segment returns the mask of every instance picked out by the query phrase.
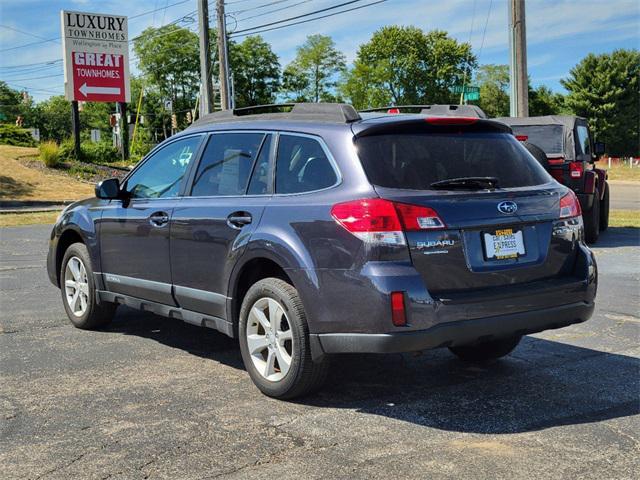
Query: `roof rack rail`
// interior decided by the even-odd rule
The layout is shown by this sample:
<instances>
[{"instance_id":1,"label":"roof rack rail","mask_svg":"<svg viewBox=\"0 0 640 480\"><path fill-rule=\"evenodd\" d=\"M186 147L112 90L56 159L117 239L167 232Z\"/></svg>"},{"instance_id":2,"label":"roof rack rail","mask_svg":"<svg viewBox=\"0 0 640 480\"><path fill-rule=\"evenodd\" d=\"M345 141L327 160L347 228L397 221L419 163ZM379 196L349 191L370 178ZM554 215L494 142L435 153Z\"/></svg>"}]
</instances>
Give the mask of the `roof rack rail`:
<instances>
[{"instance_id":1,"label":"roof rack rail","mask_svg":"<svg viewBox=\"0 0 640 480\"><path fill-rule=\"evenodd\" d=\"M273 104L252 106L220 111L206 115L194 122L193 126L234 121L267 120L301 120L334 123L349 123L362 119L357 111L350 104L334 103L284 103L280 104Z\"/></svg>"},{"instance_id":2,"label":"roof rack rail","mask_svg":"<svg viewBox=\"0 0 640 480\"><path fill-rule=\"evenodd\" d=\"M485 112L476 105L463 105L441 104L433 104L431 105L413 105L391 106L361 110L361 112L374 112L397 113L412 113L427 114L437 116L458 116L482 118L487 118Z\"/></svg>"}]
</instances>

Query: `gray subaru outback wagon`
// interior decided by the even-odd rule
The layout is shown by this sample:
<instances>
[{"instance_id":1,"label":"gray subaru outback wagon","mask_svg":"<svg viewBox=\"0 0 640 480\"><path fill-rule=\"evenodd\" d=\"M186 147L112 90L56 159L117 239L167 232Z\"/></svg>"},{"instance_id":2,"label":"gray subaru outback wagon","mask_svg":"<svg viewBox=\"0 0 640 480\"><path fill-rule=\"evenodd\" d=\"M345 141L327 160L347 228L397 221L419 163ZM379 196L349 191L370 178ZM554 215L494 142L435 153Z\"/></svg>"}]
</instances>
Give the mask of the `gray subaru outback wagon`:
<instances>
[{"instance_id":1,"label":"gray subaru outback wagon","mask_svg":"<svg viewBox=\"0 0 640 480\"><path fill-rule=\"evenodd\" d=\"M518 142L507 125L486 119L412 114L359 113L346 104L291 104L225 111L205 116L185 131L161 143L121 181L109 179L96 185L96 197L67 206L52 230L47 264L51 281L61 289L63 304L73 325L85 329L106 327L120 304L215 329L237 339L248 374L261 391L275 398L294 398L320 387L327 374L332 354L408 352L445 346L465 361L486 361L511 353L523 335L586 321L593 313L597 282L596 261L584 242L580 206L573 192L556 182Z\"/></svg>"}]
</instances>

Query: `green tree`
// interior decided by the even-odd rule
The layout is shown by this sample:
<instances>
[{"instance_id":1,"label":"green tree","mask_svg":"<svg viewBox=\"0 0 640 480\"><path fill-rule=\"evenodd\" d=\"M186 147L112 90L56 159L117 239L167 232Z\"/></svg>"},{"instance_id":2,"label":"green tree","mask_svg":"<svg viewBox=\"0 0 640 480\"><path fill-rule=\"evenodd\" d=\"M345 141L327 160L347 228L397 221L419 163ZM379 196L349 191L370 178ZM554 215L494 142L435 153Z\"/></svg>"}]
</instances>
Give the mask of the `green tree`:
<instances>
[{"instance_id":1,"label":"green tree","mask_svg":"<svg viewBox=\"0 0 640 480\"><path fill-rule=\"evenodd\" d=\"M370 41L360 46L353 68L346 76L342 90L357 108L394 104L458 103L459 98L451 92L451 87L462 84L466 74L467 82L471 77L471 73L476 66L476 60L468 43L459 43L445 32L436 30L426 33L415 27L387 26L375 32Z\"/></svg>"},{"instance_id":2,"label":"green tree","mask_svg":"<svg viewBox=\"0 0 640 480\"><path fill-rule=\"evenodd\" d=\"M173 104L173 111L180 114L181 125L184 126L184 112L194 107L200 86L199 71L199 53L198 36L188 29L171 24L159 28L147 27L134 41L134 50L139 62L139 67L143 74L145 82L145 94L153 92L158 100L171 100ZM164 114L159 116L163 132L166 137L170 129L170 114Z\"/></svg>"},{"instance_id":3,"label":"green tree","mask_svg":"<svg viewBox=\"0 0 640 480\"><path fill-rule=\"evenodd\" d=\"M33 112L33 120L32 125L40 130L41 139L46 140L53 140L59 143L69 136L71 131L71 103L65 99L63 95L53 96L46 100L37 104Z\"/></svg>"},{"instance_id":4,"label":"green tree","mask_svg":"<svg viewBox=\"0 0 640 480\"><path fill-rule=\"evenodd\" d=\"M490 118L508 116L510 111L509 84L509 69L508 65L503 65L487 64L479 67L476 76L475 81L478 85L480 89L480 98L477 104Z\"/></svg>"},{"instance_id":5,"label":"green tree","mask_svg":"<svg viewBox=\"0 0 640 480\"><path fill-rule=\"evenodd\" d=\"M535 116L569 114L570 112L565 105L565 96L559 93L555 93L549 88L543 85L542 85L535 89L529 86L529 116Z\"/></svg>"},{"instance_id":6,"label":"green tree","mask_svg":"<svg viewBox=\"0 0 640 480\"><path fill-rule=\"evenodd\" d=\"M18 115L22 114L22 100L23 100L21 92L10 87L4 82L0 80L0 122L14 123Z\"/></svg>"},{"instance_id":7,"label":"green tree","mask_svg":"<svg viewBox=\"0 0 640 480\"><path fill-rule=\"evenodd\" d=\"M640 106L640 51L634 49L628 50L620 49L607 54L589 54L572 69L568 78L561 80L561 84L569 91L566 100L567 106L577 114L587 118L597 140L606 142L608 153L616 155L635 155L639 154Z\"/></svg>"},{"instance_id":8,"label":"green tree","mask_svg":"<svg viewBox=\"0 0 640 480\"><path fill-rule=\"evenodd\" d=\"M280 66L277 55L273 52L270 45L259 36L249 36L242 42L238 44L232 44L230 48L230 63L232 68L235 94L235 102L238 107L273 103L280 84Z\"/></svg>"},{"instance_id":9,"label":"green tree","mask_svg":"<svg viewBox=\"0 0 640 480\"><path fill-rule=\"evenodd\" d=\"M317 34L308 36L304 44L297 48L296 58L284 69L283 80L284 89L290 98L296 101L331 101L335 99L334 90L337 84L336 78L346 69L346 59L343 53L337 50L331 37Z\"/></svg>"}]
</instances>

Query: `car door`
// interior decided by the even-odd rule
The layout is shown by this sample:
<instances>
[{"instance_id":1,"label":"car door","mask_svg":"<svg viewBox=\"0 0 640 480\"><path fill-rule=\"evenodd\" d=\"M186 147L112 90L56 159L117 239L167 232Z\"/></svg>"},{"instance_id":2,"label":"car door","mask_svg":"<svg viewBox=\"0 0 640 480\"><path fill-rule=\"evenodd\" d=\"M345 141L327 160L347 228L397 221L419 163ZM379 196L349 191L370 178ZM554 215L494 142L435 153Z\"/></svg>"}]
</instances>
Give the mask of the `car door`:
<instances>
[{"instance_id":1,"label":"car door","mask_svg":"<svg viewBox=\"0 0 640 480\"><path fill-rule=\"evenodd\" d=\"M190 166L196 156L204 136L201 134L180 138L161 147L140 164L125 180L122 186L123 200L112 200L104 210L99 226L100 250L103 277L107 290L168 305L174 305L171 289L171 276L169 256L170 220L177 199L182 192Z\"/></svg>"},{"instance_id":2,"label":"car door","mask_svg":"<svg viewBox=\"0 0 640 480\"><path fill-rule=\"evenodd\" d=\"M270 159L274 143L273 135L265 132L222 132L210 135L197 166L193 170L188 191L175 208L171 222L170 258L175 297L182 308L222 318L226 318L226 307L228 279L235 261L239 257L260 220L270 193Z\"/></svg>"}]
</instances>

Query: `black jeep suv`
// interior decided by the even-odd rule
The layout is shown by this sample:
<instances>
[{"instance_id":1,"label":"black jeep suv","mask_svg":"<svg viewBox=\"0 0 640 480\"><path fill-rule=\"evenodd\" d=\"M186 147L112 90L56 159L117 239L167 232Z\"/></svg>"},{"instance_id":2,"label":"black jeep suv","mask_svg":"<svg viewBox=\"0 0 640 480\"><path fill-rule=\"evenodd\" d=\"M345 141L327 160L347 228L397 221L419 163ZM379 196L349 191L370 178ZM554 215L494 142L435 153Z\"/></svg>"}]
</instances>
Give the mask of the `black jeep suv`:
<instances>
[{"instance_id":1,"label":"black jeep suv","mask_svg":"<svg viewBox=\"0 0 640 480\"><path fill-rule=\"evenodd\" d=\"M523 335L587 320L593 312L597 281L596 261L584 242L580 206L573 192L554 181L502 123L474 117L441 117L424 114L358 114L351 106L340 104L299 104L214 113L156 147L122 182L112 178L97 185L96 196L65 208L51 234L48 269L52 283L61 288L63 304L72 323L81 329L105 327L120 304L212 328L239 339L243 361L253 381L266 395L290 399L319 387L326 375L332 353L399 352L446 347L464 360L480 361L502 357L515 348Z\"/></svg>"}]
</instances>

